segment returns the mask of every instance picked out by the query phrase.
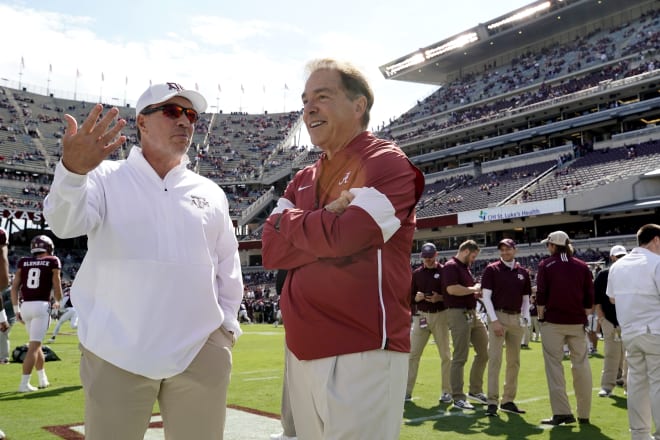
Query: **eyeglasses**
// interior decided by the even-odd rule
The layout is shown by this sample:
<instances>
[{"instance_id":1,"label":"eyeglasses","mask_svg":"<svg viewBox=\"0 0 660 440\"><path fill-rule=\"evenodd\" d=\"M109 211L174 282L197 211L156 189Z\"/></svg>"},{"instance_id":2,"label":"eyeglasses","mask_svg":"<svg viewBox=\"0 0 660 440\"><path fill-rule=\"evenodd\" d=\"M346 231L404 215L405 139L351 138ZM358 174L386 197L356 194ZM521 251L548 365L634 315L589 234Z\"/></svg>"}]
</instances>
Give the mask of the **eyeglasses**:
<instances>
[{"instance_id":1,"label":"eyeglasses","mask_svg":"<svg viewBox=\"0 0 660 440\"><path fill-rule=\"evenodd\" d=\"M198 121L199 115L197 111L192 108L186 108L174 103L169 103L156 107L146 108L141 111L142 114L147 115L160 111L167 117L175 120L181 117L182 114L185 114L186 118L193 124Z\"/></svg>"}]
</instances>

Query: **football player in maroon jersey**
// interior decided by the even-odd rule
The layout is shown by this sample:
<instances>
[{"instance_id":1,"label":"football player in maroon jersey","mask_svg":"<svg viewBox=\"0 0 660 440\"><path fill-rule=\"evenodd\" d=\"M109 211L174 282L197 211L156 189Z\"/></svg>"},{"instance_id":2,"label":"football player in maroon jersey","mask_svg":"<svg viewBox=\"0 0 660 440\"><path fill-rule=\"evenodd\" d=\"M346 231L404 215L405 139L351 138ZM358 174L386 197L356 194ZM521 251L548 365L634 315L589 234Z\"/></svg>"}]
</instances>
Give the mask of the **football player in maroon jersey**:
<instances>
[{"instance_id":1,"label":"football player in maroon jersey","mask_svg":"<svg viewBox=\"0 0 660 440\"><path fill-rule=\"evenodd\" d=\"M50 321L51 292L55 293L54 298L53 308L59 308L59 302L62 298L61 281L61 263L58 257L53 255L54 247L53 241L47 235L38 235L31 240L31 250L32 256L21 258L18 263L11 291L12 304L18 321L25 324L29 338L28 351L22 367L22 377L18 392L28 392L37 390L30 383L30 378L33 367L37 370L39 388L45 388L49 386L49 382L45 372L44 365L45 359L41 349L42 341L48 329Z\"/></svg>"}]
</instances>

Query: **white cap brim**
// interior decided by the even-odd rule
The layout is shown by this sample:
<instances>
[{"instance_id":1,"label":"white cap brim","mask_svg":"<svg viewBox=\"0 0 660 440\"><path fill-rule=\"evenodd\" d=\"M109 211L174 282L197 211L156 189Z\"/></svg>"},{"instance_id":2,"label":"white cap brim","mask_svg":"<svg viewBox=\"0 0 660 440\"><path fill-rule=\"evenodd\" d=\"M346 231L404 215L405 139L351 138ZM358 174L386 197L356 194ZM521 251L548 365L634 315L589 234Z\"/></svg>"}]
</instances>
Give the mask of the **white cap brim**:
<instances>
[{"instance_id":1,"label":"white cap brim","mask_svg":"<svg viewBox=\"0 0 660 440\"><path fill-rule=\"evenodd\" d=\"M136 109L136 115L139 114L147 107L165 102L176 96L180 96L190 101L194 109L199 113L203 113L207 109L208 105L206 99L199 92L192 90L173 88L166 84L157 84L148 88L140 97L137 102Z\"/></svg>"}]
</instances>

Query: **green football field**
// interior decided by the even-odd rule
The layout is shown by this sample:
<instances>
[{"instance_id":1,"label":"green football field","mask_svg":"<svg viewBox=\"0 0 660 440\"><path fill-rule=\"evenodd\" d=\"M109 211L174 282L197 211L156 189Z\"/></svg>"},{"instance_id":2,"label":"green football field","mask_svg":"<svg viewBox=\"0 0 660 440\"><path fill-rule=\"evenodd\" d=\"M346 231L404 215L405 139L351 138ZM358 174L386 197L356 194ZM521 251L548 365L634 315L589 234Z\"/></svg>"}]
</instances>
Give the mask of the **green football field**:
<instances>
[{"instance_id":1,"label":"green football field","mask_svg":"<svg viewBox=\"0 0 660 440\"><path fill-rule=\"evenodd\" d=\"M591 358L594 385L591 425L570 425L555 427L545 427L539 424L540 419L551 416L540 343L532 342L529 350L523 350L517 403L528 412L522 415L502 413L496 418L486 417L482 405L476 405L476 411L453 410L450 405L437 403L440 392L439 359L434 344L426 347L412 401L406 403L402 420L401 439L455 439L460 435L476 440L495 438L513 440L534 439L550 439L621 440L629 438L625 399L622 387L615 390L614 397L600 399L597 395L603 359L599 354ZM83 420L83 394L78 375L78 358L77 339L65 323L56 343L50 345L62 361L47 362L46 369L52 387L27 394L17 393L21 370L21 364L0 365L0 427L11 440L33 440L62 438L47 431L43 427L80 424ZM234 349L234 365L228 399L230 405L263 413L279 414L282 379L284 328L270 325L243 325L244 332ZM26 342L25 327L18 323L11 331L11 348ZM571 388L570 362L565 361L569 395L573 407L576 403ZM31 384L37 385L35 373ZM598 348L601 353L603 348L601 340ZM246 433L253 429L245 426Z\"/></svg>"}]
</instances>

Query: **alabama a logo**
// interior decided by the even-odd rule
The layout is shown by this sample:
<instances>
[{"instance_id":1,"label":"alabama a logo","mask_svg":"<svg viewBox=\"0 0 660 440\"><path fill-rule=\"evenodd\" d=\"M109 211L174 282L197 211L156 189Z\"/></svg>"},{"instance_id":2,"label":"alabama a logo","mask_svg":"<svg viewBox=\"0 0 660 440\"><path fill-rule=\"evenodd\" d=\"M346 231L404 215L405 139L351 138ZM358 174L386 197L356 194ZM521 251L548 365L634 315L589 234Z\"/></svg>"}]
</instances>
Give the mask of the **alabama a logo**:
<instances>
[{"instance_id":1,"label":"alabama a logo","mask_svg":"<svg viewBox=\"0 0 660 440\"><path fill-rule=\"evenodd\" d=\"M338 183L339 186L347 184L351 173L351 171L347 171L345 175L343 177Z\"/></svg>"}]
</instances>

